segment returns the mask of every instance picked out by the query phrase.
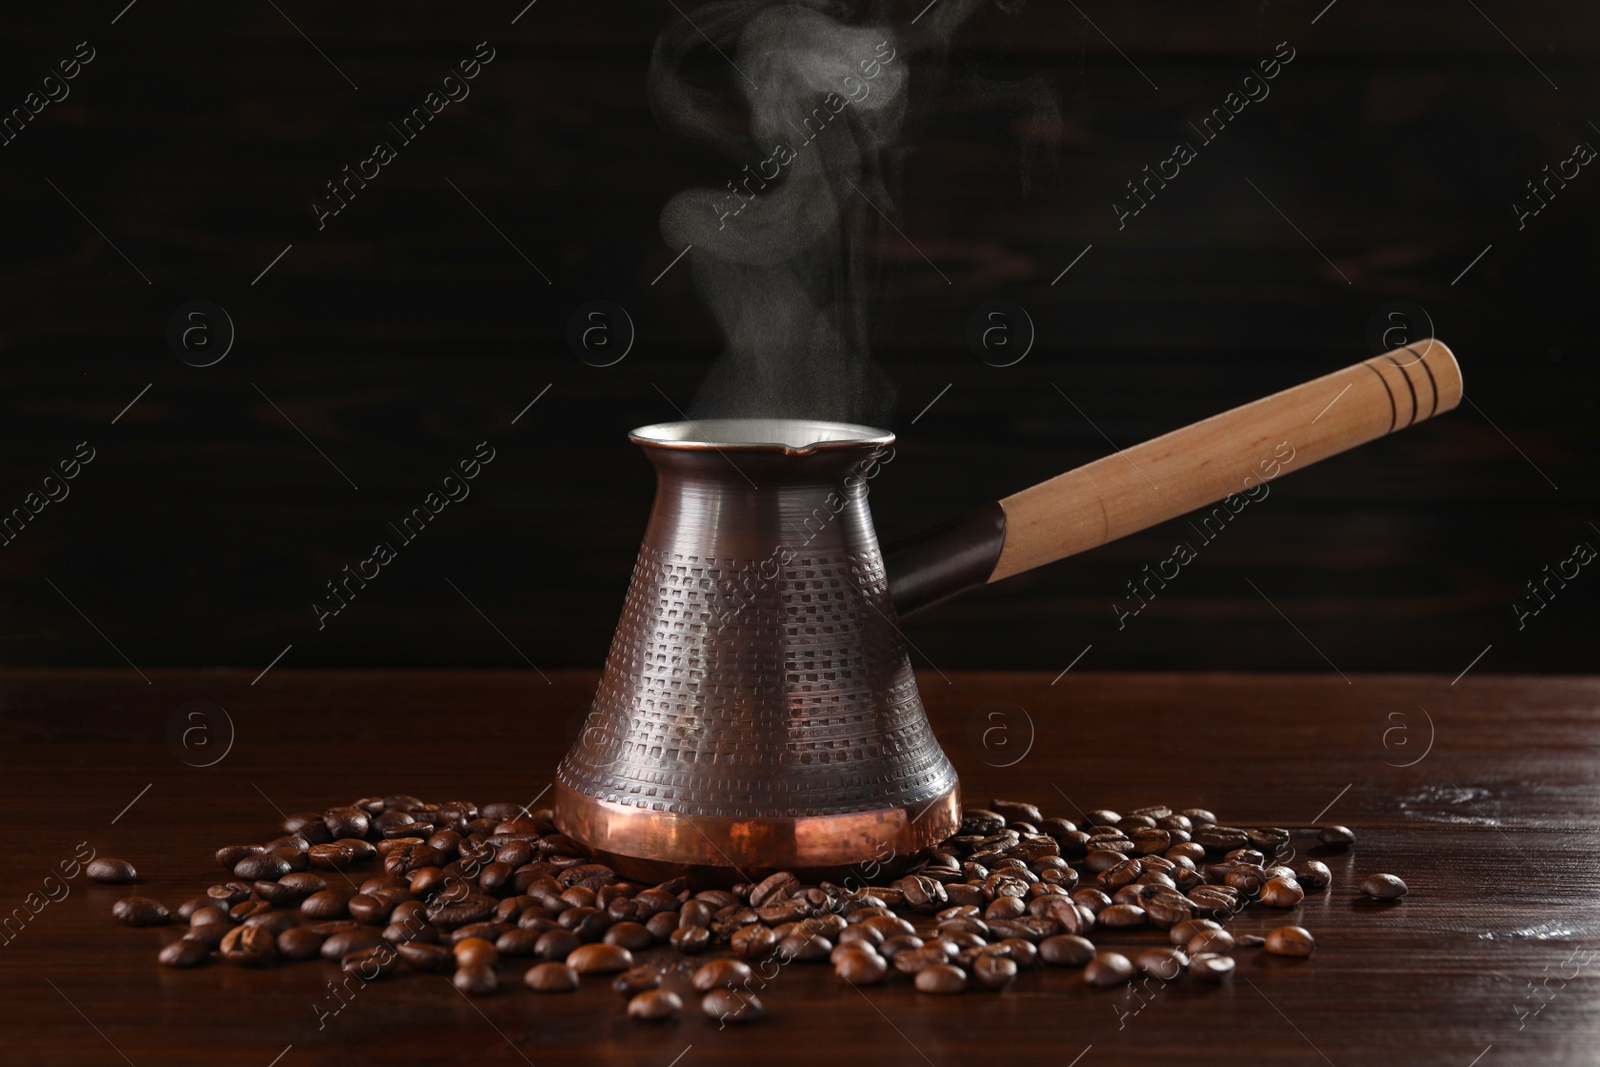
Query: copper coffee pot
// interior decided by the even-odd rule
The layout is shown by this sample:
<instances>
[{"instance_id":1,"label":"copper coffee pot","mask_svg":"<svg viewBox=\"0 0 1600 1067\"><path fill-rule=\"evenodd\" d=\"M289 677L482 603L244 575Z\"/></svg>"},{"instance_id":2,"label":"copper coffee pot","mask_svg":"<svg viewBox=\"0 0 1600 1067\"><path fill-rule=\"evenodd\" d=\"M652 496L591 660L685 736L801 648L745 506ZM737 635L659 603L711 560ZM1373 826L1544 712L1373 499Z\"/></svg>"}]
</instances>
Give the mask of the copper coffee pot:
<instances>
[{"instance_id":1,"label":"copper coffee pot","mask_svg":"<svg viewBox=\"0 0 1600 1067\"><path fill-rule=\"evenodd\" d=\"M554 786L556 823L629 877L646 881L684 873L708 882L749 881L780 869L817 877L905 866L957 829L961 813L957 777L927 722L898 618L960 592L1090 548L1253 488L1257 484L1454 408L1463 396L1460 370L1445 344L1423 340L1111 455L973 511L880 552L867 504L867 484L894 436L865 426L805 420L713 420L647 426L631 433L658 471L658 491L615 637L583 734L559 766Z\"/></svg>"}]
</instances>

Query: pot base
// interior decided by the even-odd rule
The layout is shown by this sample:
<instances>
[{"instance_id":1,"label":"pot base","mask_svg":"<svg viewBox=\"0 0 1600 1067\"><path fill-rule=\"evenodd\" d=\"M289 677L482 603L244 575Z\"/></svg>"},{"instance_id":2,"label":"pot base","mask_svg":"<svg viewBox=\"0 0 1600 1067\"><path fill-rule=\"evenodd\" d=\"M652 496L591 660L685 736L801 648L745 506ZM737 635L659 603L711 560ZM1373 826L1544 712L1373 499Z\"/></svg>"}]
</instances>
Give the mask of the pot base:
<instances>
[{"instance_id":1,"label":"pot base","mask_svg":"<svg viewBox=\"0 0 1600 1067\"><path fill-rule=\"evenodd\" d=\"M598 857L630 880L657 883L680 875L707 886L752 883L778 871L790 871L804 880L876 882L914 866L931 848L956 832L960 821L959 785L917 806L792 818L754 819L677 814L602 801L575 791L558 780L554 786L554 817L559 830L589 847Z\"/></svg>"}]
</instances>

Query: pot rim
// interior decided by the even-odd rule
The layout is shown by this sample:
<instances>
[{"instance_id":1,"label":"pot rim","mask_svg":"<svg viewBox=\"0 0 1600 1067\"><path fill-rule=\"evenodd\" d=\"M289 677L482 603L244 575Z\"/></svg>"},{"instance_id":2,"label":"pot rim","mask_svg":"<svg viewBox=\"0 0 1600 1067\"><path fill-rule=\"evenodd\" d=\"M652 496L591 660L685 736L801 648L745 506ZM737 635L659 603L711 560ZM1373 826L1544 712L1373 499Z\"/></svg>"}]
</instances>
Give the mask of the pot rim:
<instances>
[{"instance_id":1,"label":"pot rim","mask_svg":"<svg viewBox=\"0 0 1600 1067\"><path fill-rule=\"evenodd\" d=\"M707 419L653 424L630 430L629 439L642 446L667 449L760 452L800 455L823 450L848 449L892 444L896 438L892 432L860 424L810 419L746 418L742 419Z\"/></svg>"}]
</instances>

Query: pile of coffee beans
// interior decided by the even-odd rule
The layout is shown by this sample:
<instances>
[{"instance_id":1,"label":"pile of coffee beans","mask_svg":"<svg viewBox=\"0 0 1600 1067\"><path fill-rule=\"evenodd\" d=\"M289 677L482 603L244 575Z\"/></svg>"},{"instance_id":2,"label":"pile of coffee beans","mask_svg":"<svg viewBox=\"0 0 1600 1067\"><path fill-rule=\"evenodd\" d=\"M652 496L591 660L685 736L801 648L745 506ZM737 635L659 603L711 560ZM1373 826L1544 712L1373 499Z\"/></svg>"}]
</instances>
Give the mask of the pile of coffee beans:
<instances>
[{"instance_id":1,"label":"pile of coffee beans","mask_svg":"<svg viewBox=\"0 0 1600 1067\"><path fill-rule=\"evenodd\" d=\"M757 993L789 962L831 963L839 980L857 987L904 979L931 996L1007 987L1025 970L1041 966L1080 968L1089 987L1118 987L1140 973L1163 980L1227 981L1241 947L1301 959L1315 952L1314 936L1300 925L1280 926L1265 937L1232 936L1224 924L1249 905L1288 909L1332 884L1328 866L1309 858L1292 867L1274 861L1291 844L1289 830L1223 826L1210 811L1154 806L1129 812L1091 811L1078 821L1046 816L1032 804L1003 800L964 813L959 829L912 872L874 886L868 873L810 886L788 871L732 887L696 890L683 878L652 886L627 881L555 827L551 812L505 803L431 802L401 794L290 816L276 840L218 849L216 861L231 876L175 908L188 930L158 953L166 967L195 967L217 958L244 967L322 958L362 984L408 972L445 974L467 996L489 996L515 976L536 993L571 993L589 976L610 976L632 1019L665 1020L682 1013L685 995L698 996L704 1013L727 1024L755 1021L765 1013ZM112 914L131 926L165 926L175 919L162 902L138 895L117 902ZM1145 928L1167 930L1170 944L1126 955L1095 946L1091 934L1120 936ZM1407 886L1392 874L1373 874L1360 885L1366 896L1395 904ZM1351 847L1355 835L1346 827L1323 827L1316 836L1323 852ZM117 860L107 875L133 877Z\"/></svg>"}]
</instances>

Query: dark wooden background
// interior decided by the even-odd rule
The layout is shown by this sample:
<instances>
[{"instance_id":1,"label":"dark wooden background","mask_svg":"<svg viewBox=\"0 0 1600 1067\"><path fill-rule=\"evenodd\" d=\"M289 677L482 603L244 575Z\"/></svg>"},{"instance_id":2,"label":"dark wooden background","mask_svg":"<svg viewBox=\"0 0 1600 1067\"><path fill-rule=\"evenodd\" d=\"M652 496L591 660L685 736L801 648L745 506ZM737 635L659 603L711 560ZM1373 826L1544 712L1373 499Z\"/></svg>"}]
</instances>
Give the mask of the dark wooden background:
<instances>
[{"instance_id":1,"label":"dark wooden background","mask_svg":"<svg viewBox=\"0 0 1600 1067\"><path fill-rule=\"evenodd\" d=\"M681 264L657 232L658 210L678 190L726 180L728 162L659 131L644 94L651 40L683 15L655 0L317 4L106 2L11 6L0 25L0 109L9 110L84 39L98 56L0 155L0 510L9 510L84 439L99 456L0 556L0 663L37 665L231 665L257 670L292 643L283 665L591 666L603 659L650 502L651 477L624 433L686 406L720 341ZM917 116L896 159L895 224L953 280L950 286L890 230L876 349L899 388L900 455L874 484L873 510L885 540L1110 451L1052 382L1121 446L1368 356L1368 319L1395 298L1420 304L1462 359L1471 406L1279 484L1121 633L1110 608L1125 583L1189 535L1179 521L918 617L907 633L935 665L1060 670L1091 644L1081 667L1458 672L1490 645L1476 671L1591 669L1600 578L1584 573L1519 632L1511 602L1583 538L1600 545L1595 417L1596 188L1588 167L1520 232L1510 204L1581 139L1600 146L1600 19L1580 5L1538 2L1083 3L986 6L956 39L944 81L913 78ZM348 610L318 632L310 601L484 438L499 458ZM485 39L498 56L434 124L319 234L308 203ZM1110 205L1127 180L1158 159L1282 40L1298 56L1149 208L1118 232ZM575 306L598 297L624 305L639 328L635 350L616 367L592 368L566 352L563 324ZM1033 354L1010 369L985 366L964 345L966 317L991 298L1028 307L1040 331ZM178 304L199 297L227 308L239 337L224 362L194 369L167 350L165 324ZM1060 113L1041 117L994 83L1036 79L1054 91ZM907 0L860 14L906 28L924 2ZM1337 272L1250 186L1252 182L1337 265ZM359 488L355 489L285 420L287 414Z\"/></svg>"}]
</instances>

